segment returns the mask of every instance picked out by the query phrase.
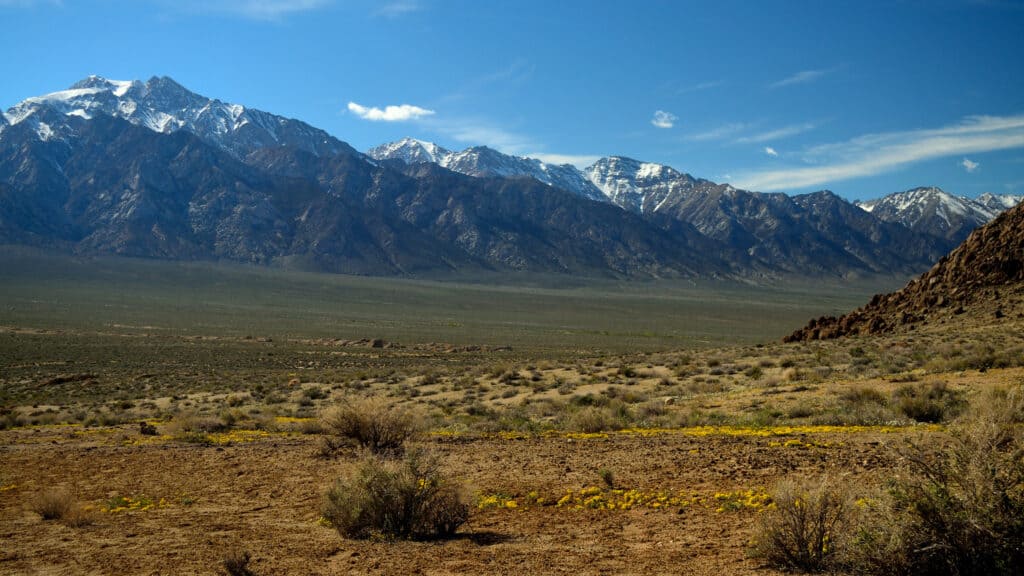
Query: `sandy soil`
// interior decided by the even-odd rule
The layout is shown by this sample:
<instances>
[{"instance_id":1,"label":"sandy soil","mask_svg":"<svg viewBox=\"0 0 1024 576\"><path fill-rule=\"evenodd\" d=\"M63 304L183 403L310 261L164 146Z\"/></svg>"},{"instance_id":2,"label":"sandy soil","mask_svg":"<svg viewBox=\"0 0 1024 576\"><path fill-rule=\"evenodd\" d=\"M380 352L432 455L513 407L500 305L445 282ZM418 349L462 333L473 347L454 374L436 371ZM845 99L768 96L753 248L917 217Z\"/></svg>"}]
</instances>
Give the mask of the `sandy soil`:
<instances>
[{"instance_id":1,"label":"sandy soil","mask_svg":"<svg viewBox=\"0 0 1024 576\"><path fill-rule=\"evenodd\" d=\"M693 436L669 433L655 436L613 435L607 438L534 437L525 439L436 437L422 443L440 454L447 468L479 494L507 494L524 503L515 509L476 509L454 540L433 542L380 542L344 540L331 528L318 524L320 496L335 478L353 465L352 455L326 460L315 457L315 436L274 436L223 446L199 446L164 440L141 444L136 427L127 426L86 432L78 426L28 428L0 431L0 574L217 574L223 559L230 551L245 550L252 554L251 568L260 575L283 574L773 574L747 552L758 513L755 509L716 512L715 492L767 488L782 475L828 473L859 481L883 477L892 465L886 444L899 441L901 435L870 432L777 437ZM681 509L578 510L526 504L523 496L534 490L553 502L567 491L600 484L600 469L612 469L617 487L690 493L697 502ZM157 504L151 509L113 513L96 511L94 524L75 528L43 519L30 509L37 493L56 484L72 488L80 500L100 509L111 496L147 496ZM786 439L800 442L799 446L784 446Z\"/></svg>"}]
</instances>

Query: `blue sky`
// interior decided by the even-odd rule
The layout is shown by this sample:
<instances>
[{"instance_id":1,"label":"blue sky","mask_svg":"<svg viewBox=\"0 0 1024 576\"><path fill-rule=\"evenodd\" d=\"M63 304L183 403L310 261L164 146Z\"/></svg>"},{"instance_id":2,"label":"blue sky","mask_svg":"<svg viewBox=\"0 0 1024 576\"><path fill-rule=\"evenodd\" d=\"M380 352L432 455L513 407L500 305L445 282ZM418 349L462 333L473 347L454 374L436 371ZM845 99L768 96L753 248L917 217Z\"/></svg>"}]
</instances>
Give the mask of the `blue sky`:
<instances>
[{"instance_id":1,"label":"blue sky","mask_svg":"<svg viewBox=\"0 0 1024 576\"><path fill-rule=\"evenodd\" d=\"M1024 193L1024 3L1017 0L666 2L413 0L1 0L0 107L6 108L27 97L62 89L91 73L118 80L167 75L200 94L304 120L363 150L408 135L457 149L482 143L505 152L585 165L603 155L620 155L667 164L694 175L747 188L795 193L828 188L850 199L866 199L917 186L935 185L957 194Z\"/></svg>"}]
</instances>

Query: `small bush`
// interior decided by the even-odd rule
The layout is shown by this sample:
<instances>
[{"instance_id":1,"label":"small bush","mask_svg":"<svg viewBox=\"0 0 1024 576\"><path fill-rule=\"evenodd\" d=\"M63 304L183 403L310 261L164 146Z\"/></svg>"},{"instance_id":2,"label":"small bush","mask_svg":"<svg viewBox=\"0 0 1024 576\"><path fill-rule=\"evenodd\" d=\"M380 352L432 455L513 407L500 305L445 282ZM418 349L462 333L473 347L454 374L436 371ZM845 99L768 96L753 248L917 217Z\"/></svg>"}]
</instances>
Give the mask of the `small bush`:
<instances>
[{"instance_id":1,"label":"small bush","mask_svg":"<svg viewBox=\"0 0 1024 576\"><path fill-rule=\"evenodd\" d=\"M893 484L888 498L880 502L861 525L850 549L849 568L857 573L885 575L1017 575L1024 564L1024 432L1020 425L1024 420L1024 386L1011 391L990 393L975 406L967 419L952 429L948 442L912 443L902 452L907 466L906 472Z\"/></svg>"},{"instance_id":2,"label":"small bush","mask_svg":"<svg viewBox=\"0 0 1024 576\"><path fill-rule=\"evenodd\" d=\"M573 412L569 417L567 424L570 430L586 433L594 433L601 432L613 429L617 423L607 409L594 406L587 406Z\"/></svg>"},{"instance_id":3,"label":"small bush","mask_svg":"<svg viewBox=\"0 0 1024 576\"><path fill-rule=\"evenodd\" d=\"M45 520L58 520L63 518L69 514L75 505L76 501L72 493L65 489L61 488L51 488L37 495L32 506L33 511L39 514Z\"/></svg>"},{"instance_id":4,"label":"small bush","mask_svg":"<svg viewBox=\"0 0 1024 576\"><path fill-rule=\"evenodd\" d=\"M913 386L909 385L899 388L894 395L894 402L899 410L908 417L918 422L937 423L954 418L963 412L966 405L963 394L950 388L943 381L927 385Z\"/></svg>"},{"instance_id":5,"label":"small bush","mask_svg":"<svg viewBox=\"0 0 1024 576\"><path fill-rule=\"evenodd\" d=\"M71 527L78 527L91 524L93 520L93 516L90 510L82 506L71 492L63 488L51 488L39 494L32 503L32 510L37 513L45 520L58 520Z\"/></svg>"},{"instance_id":6,"label":"small bush","mask_svg":"<svg viewBox=\"0 0 1024 576\"><path fill-rule=\"evenodd\" d=\"M409 410L390 405L381 399L346 400L341 404L325 410L320 417L320 422L326 434L335 438L353 441L377 454L401 453L405 442L417 434L423 427L422 419Z\"/></svg>"},{"instance_id":7,"label":"small bush","mask_svg":"<svg viewBox=\"0 0 1024 576\"><path fill-rule=\"evenodd\" d=\"M835 552L839 549L847 529L848 511L848 499L844 491L826 480L815 484L784 481L777 486L772 497L773 506L763 512L754 551L774 566L806 572L818 572L834 566Z\"/></svg>"},{"instance_id":8,"label":"small bush","mask_svg":"<svg viewBox=\"0 0 1024 576\"><path fill-rule=\"evenodd\" d=\"M235 550L230 552L223 558L222 563L223 569L222 574L229 576L256 576L256 572L249 568L251 557L248 551L239 550Z\"/></svg>"},{"instance_id":9,"label":"small bush","mask_svg":"<svg viewBox=\"0 0 1024 576\"><path fill-rule=\"evenodd\" d=\"M462 487L441 474L437 460L421 451L409 452L401 461L386 461L374 456L367 457L351 475L338 479L325 495L321 513L338 531L342 536L351 538L422 539L451 536L468 518L470 508Z\"/></svg>"},{"instance_id":10,"label":"small bush","mask_svg":"<svg viewBox=\"0 0 1024 576\"><path fill-rule=\"evenodd\" d=\"M1024 433L1019 426L1024 410L1024 386L1007 394L992 393L976 407L971 418L954 430L951 445L939 448L914 445L905 453L912 474L893 491L897 504L908 512L908 554L916 574L1015 574L1024 564Z\"/></svg>"}]
</instances>

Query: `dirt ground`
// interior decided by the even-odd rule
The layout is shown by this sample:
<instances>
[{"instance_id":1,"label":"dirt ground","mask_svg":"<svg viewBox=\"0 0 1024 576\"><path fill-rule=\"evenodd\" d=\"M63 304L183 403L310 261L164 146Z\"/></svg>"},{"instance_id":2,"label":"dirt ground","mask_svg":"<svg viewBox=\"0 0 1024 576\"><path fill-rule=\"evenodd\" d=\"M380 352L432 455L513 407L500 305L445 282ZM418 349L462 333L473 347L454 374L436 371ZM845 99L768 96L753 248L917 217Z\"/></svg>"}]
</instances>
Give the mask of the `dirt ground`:
<instances>
[{"instance_id":1,"label":"dirt ground","mask_svg":"<svg viewBox=\"0 0 1024 576\"><path fill-rule=\"evenodd\" d=\"M255 574L657 574L774 574L748 553L759 511L752 506L718 512L721 492L769 489L782 476L827 474L870 483L890 473L893 462L889 446L907 434L871 429L859 432L740 436L722 432L596 435L588 438L563 434L535 437L430 437L420 443L439 454L447 469L467 484L474 495L500 494L517 501L516 507L476 508L453 540L429 542L382 542L346 540L318 521L321 496L333 479L354 465L354 453L327 460L316 456L316 436L274 434L225 445L204 446L139 435L138 425L86 430L78 426L31 427L0 431L0 574L220 574L225 554L248 550ZM564 493L602 485L601 470L612 470L616 488L684 494L690 498L688 505L620 510L575 510L553 505ZM93 523L79 528L44 520L31 509L34 497L46 488L60 485L73 490L80 501L96 508ZM152 508L104 512L104 503L116 496L150 499ZM541 495L548 505L529 501L530 491Z\"/></svg>"}]
</instances>

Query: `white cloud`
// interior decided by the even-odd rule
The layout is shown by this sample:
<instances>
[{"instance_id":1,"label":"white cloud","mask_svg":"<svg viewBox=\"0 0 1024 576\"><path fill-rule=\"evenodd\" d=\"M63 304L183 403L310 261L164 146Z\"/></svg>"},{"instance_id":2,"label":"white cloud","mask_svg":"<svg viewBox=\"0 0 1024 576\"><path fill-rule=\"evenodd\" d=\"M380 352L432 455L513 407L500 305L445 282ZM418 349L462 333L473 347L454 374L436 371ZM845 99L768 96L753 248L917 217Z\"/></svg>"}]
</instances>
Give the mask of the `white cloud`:
<instances>
[{"instance_id":1,"label":"white cloud","mask_svg":"<svg viewBox=\"0 0 1024 576\"><path fill-rule=\"evenodd\" d=\"M376 121L395 122L414 120L435 114L435 111L407 104L396 105L391 105L387 106L383 109L375 107L366 107L350 101L347 106L348 110L364 120Z\"/></svg>"},{"instance_id":2,"label":"white cloud","mask_svg":"<svg viewBox=\"0 0 1024 576\"><path fill-rule=\"evenodd\" d=\"M809 83L814 81L828 73L829 70L820 69L818 70L806 70L798 72L788 77L770 84L769 87L774 89L793 85Z\"/></svg>"},{"instance_id":3,"label":"white cloud","mask_svg":"<svg viewBox=\"0 0 1024 576\"><path fill-rule=\"evenodd\" d=\"M665 129L674 127L674 123L678 118L672 113L660 110L656 110L650 124L656 127Z\"/></svg>"},{"instance_id":4,"label":"white cloud","mask_svg":"<svg viewBox=\"0 0 1024 576\"><path fill-rule=\"evenodd\" d=\"M761 133L735 139L737 143L761 143L781 139L812 130L817 126L808 122L803 124L791 125Z\"/></svg>"},{"instance_id":5,"label":"white cloud","mask_svg":"<svg viewBox=\"0 0 1024 576\"><path fill-rule=\"evenodd\" d=\"M568 155L558 154L538 153L536 152L525 155L528 157L537 159L549 164L553 164L557 165L568 164L574 165L578 168L584 168L593 164L599 160L602 156L594 155Z\"/></svg>"},{"instance_id":6,"label":"white cloud","mask_svg":"<svg viewBox=\"0 0 1024 576\"><path fill-rule=\"evenodd\" d=\"M729 123L707 131L690 135L686 137L688 140L699 141L722 140L730 137L746 129L747 125L743 123Z\"/></svg>"},{"instance_id":7,"label":"white cloud","mask_svg":"<svg viewBox=\"0 0 1024 576\"><path fill-rule=\"evenodd\" d=\"M290 14L315 10L328 6L334 0L159 0L160 4L172 11L190 13L218 13L229 14L257 20L264 20L273 21L278 20Z\"/></svg>"},{"instance_id":8,"label":"white cloud","mask_svg":"<svg viewBox=\"0 0 1024 576\"><path fill-rule=\"evenodd\" d=\"M63 6L63 0L0 0L0 8L4 7L25 8L32 7L38 5L42 5Z\"/></svg>"},{"instance_id":9,"label":"white cloud","mask_svg":"<svg viewBox=\"0 0 1024 576\"><path fill-rule=\"evenodd\" d=\"M749 189L768 191L805 188L888 172L916 162L945 157L1024 147L1024 115L1002 117L990 116L970 116L956 124L938 128L864 135L848 141L817 146L806 151L805 161L813 165L748 173L740 176L735 185Z\"/></svg>"},{"instance_id":10,"label":"white cloud","mask_svg":"<svg viewBox=\"0 0 1024 576\"><path fill-rule=\"evenodd\" d=\"M980 165L980 163L974 162L965 157L960 164L968 173L973 173Z\"/></svg>"},{"instance_id":11,"label":"white cloud","mask_svg":"<svg viewBox=\"0 0 1024 576\"><path fill-rule=\"evenodd\" d=\"M777 157L778 155L777 151L772 147L768 146L767 146L763 149L765 154L772 157Z\"/></svg>"},{"instance_id":12,"label":"white cloud","mask_svg":"<svg viewBox=\"0 0 1024 576\"><path fill-rule=\"evenodd\" d=\"M711 141L733 139L732 142L738 144L762 143L782 139L815 129L817 125L810 123L795 124L759 133L749 133L755 125L737 122L725 124L707 131L688 135L685 139L693 141ZM746 136L738 136L746 132Z\"/></svg>"}]
</instances>

